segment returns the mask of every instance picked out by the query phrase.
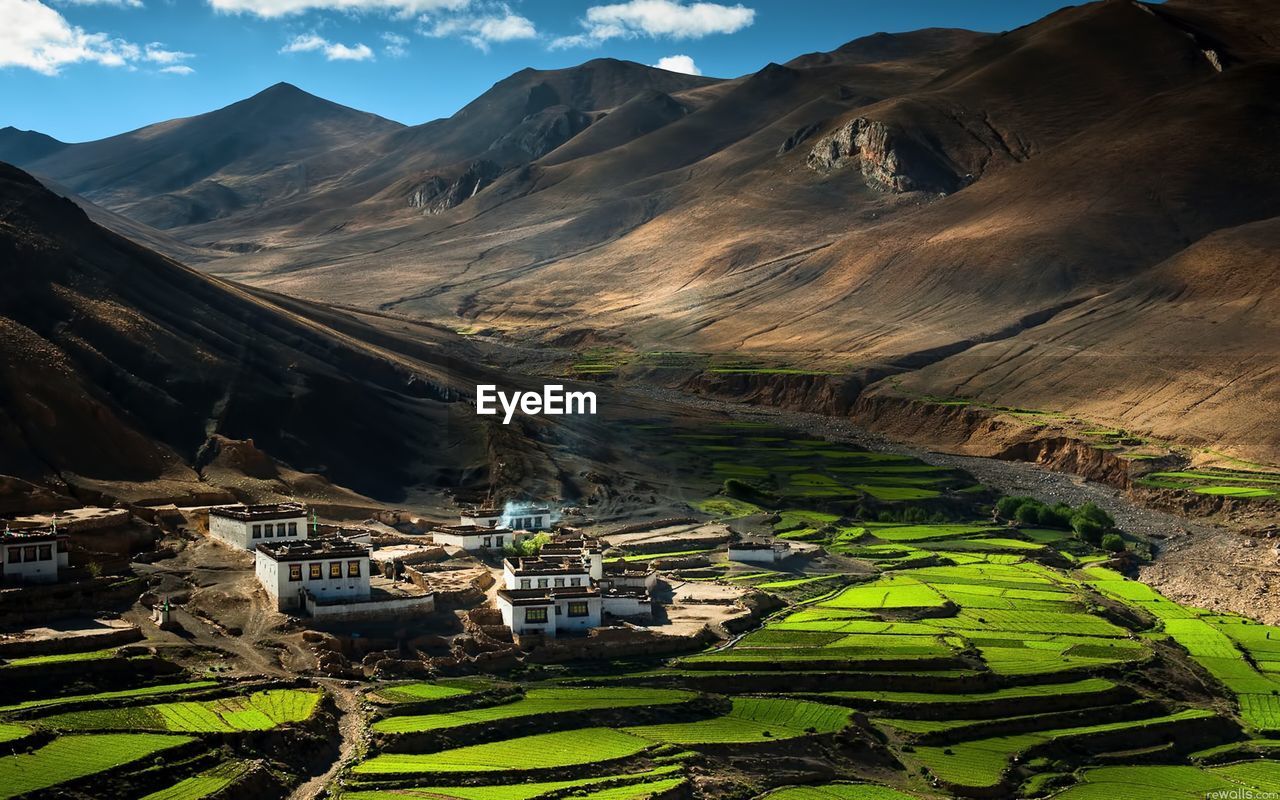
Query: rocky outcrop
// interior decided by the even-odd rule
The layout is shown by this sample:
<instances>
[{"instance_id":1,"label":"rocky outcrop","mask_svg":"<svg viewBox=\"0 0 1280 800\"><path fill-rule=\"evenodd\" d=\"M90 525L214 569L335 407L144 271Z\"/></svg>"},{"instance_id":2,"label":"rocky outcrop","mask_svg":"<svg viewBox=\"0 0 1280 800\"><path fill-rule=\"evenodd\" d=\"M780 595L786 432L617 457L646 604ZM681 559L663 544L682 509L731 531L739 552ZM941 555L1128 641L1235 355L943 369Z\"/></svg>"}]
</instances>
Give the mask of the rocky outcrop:
<instances>
[{"instance_id":1,"label":"rocky outcrop","mask_svg":"<svg viewBox=\"0 0 1280 800\"><path fill-rule=\"evenodd\" d=\"M869 186L882 191L901 193L917 191L949 194L963 187L965 181L948 167L942 157L893 125L864 117L858 117L843 124L816 142L807 159L808 168L823 174L857 165Z\"/></svg>"},{"instance_id":2,"label":"rocky outcrop","mask_svg":"<svg viewBox=\"0 0 1280 800\"><path fill-rule=\"evenodd\" d=\"M480 159L473 162L455 179L450 181L438 175L433 175L421 183L410 192L408 200L410 206L427 214L439 214L452 208L472 197L494 181L503 171L502 167L490 160Z\"/></svg>"}]
</instances>

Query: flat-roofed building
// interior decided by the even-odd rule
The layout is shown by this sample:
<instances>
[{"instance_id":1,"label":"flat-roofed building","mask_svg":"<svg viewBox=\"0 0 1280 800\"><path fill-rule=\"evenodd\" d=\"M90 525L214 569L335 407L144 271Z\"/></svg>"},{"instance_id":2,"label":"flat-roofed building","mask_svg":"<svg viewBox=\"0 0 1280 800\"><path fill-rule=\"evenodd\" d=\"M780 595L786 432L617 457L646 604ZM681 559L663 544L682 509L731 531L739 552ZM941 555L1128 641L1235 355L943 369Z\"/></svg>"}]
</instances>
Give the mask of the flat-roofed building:
<instances>
[{"instance_id":1,"label":"flat-roofed building","mask_svg":"<svg viewBox=\"0 0 1280 800\"><path fill-rule=\"evenodd\" d=\"M535 532L550 529L552 520L552 513L549 507L523 507L515 505L507 508L481 508L464 512L460 517L460 524L464 526L488 527L493 528L501 526L516 530Z\"/></svg>"},{"instance_id":2,"label":"flat-roofed building","mask_svg":"<svg viewBox=\"0 0 1280 800\"><path fill-rule=\"evenodd\" d=\"M58 581L59 571L69 566L68 537L52 530L28 530L13 532L6 530L0 537L0 559L3 563L3 578L5 582L24 583L52 583Z\"/></svg>"},{"instance_id":3,"label":"flat-roofed building","mask_svg":"<svg viewBox=\"0 0 1280 800\"><path fill-rule=\"evenodd\" d=\"M492 527L467 524L454 526L436 526L431 529L432 540L435 544L471 551L494 549L500 550L507 545L514 544L515 534L511 529L504 527Z\"/></svg>"},{"instance_id":4,"label":"flat-roofed building","mask_svg":"<svg viewBox=\"0 0 1280 800\"><path fill-rule=\"evenodd\" d=\"M209 531L212 536L233 546L248 550L254 550L261 544L281 541L301 541L307 539L307 509L304 505L296 503L220 506L209 509Z\"/></svg>"},{"instance_id":5,"label":"flat-roofed building","mask_svg":"<svg viewBox=\"0 0 1280 800\"><path fill-rule=\"evenodd\" d=\"M727 559L733 561L759 563L774 563L783 560L789 556L791 551L789 544L784 542L757 542L742 541L731 543L728 548Z\"/></svg>"},{"instance_id":6,"label":"flat-roofed building","mask_svg":"<svg viewBox=\"0 0 1280 800\"><path fill-rule=\"evenodd\" d=\"M335 538L335 539L263 543L257 546L255 571L259 582L281 611L305 608L308 593L322 604L337 601L359 602L370 598L370 550L365 546Z\"/></svg>"},{"instance_id":7,"label":"flat-roofed building","mask_svg":"<svg viewBox=\"0 0 1280 800\"><path fill-rule=\"evenodd\" d=\"M516 635L541 634L553 638L561 634L587 631L600 626L602 613L602 599L600 591L592 586L559 589L502 589L498 591L497 601L504 623Z\"/></svg>"},{"instance_id":8,"label":"flat-roofed building","mask_svg":"<svg viewBox=\"0 0 1280 800\"><path fill-rule=\"evenodd\" d=\"M602 579L604 572L604 561L603 556L606 546L604 542L595 538L579 536L558 537L543 546L539 552L541 556L546 557L582 556L587 562L591 579L598 581Z\"/></svg>"},{"instance_id":9,"label":"flat-roofed building","mask_svg":"<svg viewBox=\"0 0 1280 800\"><path fill-rule=\"evenodd\" d=\"M590 570L585 558L580 554L564 556L551 556L508 558L504 560L504 584L506 589L556 589L592 586Z\"/></svg>"}]
</instances>

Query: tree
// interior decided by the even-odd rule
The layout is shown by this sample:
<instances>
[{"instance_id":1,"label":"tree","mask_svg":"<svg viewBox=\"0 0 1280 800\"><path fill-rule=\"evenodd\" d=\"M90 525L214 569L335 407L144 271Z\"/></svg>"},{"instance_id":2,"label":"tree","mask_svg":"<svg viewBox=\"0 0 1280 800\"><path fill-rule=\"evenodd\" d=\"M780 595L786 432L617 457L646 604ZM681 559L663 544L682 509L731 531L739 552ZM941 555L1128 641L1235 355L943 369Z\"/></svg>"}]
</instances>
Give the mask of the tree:
<instances>
[{"instance_id":1,"label":"tree","mask_svg":"<svg viewBox=\"0 0 1280 800\"><path fill-rule=\"evenodd\" d=\"M1015 518L1020 524L1029 525L1039 524L1043 507L1034 501L1030 501L1018 507L1015 513Z\"/></svg>"},{"instance_id":2,"label":"tree","mask_svg":"<svg viewBox=\"0 0 1280 800\"><path fill-rule=\"evenodd\" d=\"M1007 496L1001 498L996 504L996 511L1001 518L1012 520L1021 506L1030 501L1030 498L1019 496Z\"/></svg>"},{"instance_id":3,"label":"tree","mask_svg":"<svg viewBox=\"0 0 1280 800\"><path fill-rule=\"evenodd\" d=\"M1101 544L1103 549L1113 553L1119 553L1126 551L1126 545L1122 537L1117 533L1108 533L1102 537Z\"/></svg>"},{"instance_id":4,"label":"tree","mask_svg":"<svg viewBox=\"0 0 1280 800\"><path fill-rule=\"evenodd\" d=\"M1105 532L1103 526L1089 519L1079 516L1075 516L1072 521L1072 528L1078 537L1082 540L1090 544L1096 545L1100 543Z\"/></svg>"}]
</instances>

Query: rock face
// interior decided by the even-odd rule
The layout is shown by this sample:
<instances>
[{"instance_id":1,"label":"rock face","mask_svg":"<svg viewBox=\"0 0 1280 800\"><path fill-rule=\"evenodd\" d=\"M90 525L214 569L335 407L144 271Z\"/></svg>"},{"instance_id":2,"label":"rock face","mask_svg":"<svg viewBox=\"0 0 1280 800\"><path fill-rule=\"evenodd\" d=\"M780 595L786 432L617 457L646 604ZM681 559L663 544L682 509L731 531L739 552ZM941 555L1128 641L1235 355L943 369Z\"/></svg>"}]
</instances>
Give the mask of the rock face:
<instances>
[{"instance_id":1,"label":"rock face","mask_svg":"<svg viewBox=\"0 0 1280 800\"><path fill-rule=\"evenodd\" d=\"M435 174L419 185L410 193L408 202L411 207L422 210L425 214L439 214L458 205L476 194L490 184L504 171L500 165L488 160L480 159L471 163L457 179L450 181Z\"/></svg>"},{"instance_id":2,"label":"rock face","mask_svg":"<svg viewBox=\"0 0 1280 800\"><path fill-rule=\"evenodd\" d=\"M886 123L864 117L858 117L842 125L816 142L807 159L808 168L820 173L827 173L857 164L870 187L883 191L901 193L919 191L949 194L964 186L964 181L945 165L941 157L902 131Z\"/></svg>"}]
</instances>

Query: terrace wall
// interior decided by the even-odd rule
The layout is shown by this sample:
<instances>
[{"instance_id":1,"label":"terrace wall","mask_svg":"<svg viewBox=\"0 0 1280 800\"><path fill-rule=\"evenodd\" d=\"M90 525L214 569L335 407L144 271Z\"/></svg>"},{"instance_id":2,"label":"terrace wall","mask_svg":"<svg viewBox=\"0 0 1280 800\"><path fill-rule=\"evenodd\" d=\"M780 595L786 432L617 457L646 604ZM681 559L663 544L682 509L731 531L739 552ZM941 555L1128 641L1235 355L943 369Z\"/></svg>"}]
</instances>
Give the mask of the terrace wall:
<instances>
[{"instance_id":1,"label":"terrace wall","mask_svg":"<svg viewBox=\"0 0 1280 800\"><path fill-rule=\"evenodd\" d=\"M385 619L395 619L433 612L435 608L435 599L433 595L389 599L330 603L317 603L313 596L308 595L305 604L307 613L315 619L339 621L376 618Z\"/></svg>"}]
</instances>

